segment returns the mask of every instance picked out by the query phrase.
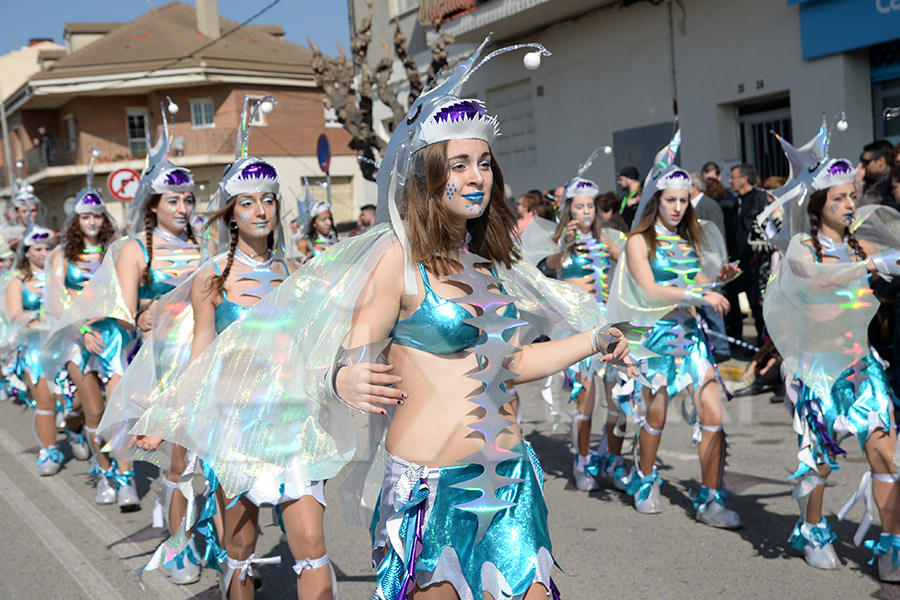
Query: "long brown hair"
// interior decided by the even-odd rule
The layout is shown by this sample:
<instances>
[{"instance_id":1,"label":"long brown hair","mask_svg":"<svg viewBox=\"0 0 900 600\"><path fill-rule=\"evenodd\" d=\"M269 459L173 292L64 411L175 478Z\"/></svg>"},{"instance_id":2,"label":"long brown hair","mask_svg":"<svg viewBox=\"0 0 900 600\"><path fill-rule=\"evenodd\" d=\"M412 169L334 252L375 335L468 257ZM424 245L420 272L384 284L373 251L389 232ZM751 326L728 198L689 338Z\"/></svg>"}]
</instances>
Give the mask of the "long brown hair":
<instances>
[{"instance_id":1,"label":"long brown hair","mask_svg":"<svg viewBox=\"0 0 900 600\"><path fill-rule=\"evenodd\" d=\"M563 235L567 224L572 220L571 209L575 197L565 199L560 214L560 218L553 236L554 242L558 242ZM596 200L591 198L595 205L594 216L591 227L591 232L596 240L600 239L602 224L602 219L598 216L599 211Z\"/></svg>"},{"instance_id":2,"label":"long brown hair","mask_svg":"<svg viewBox=\"0 0 900 600\"><path fill-rule=\"evenodd\" d=\"M423 263L427 269L443 277L458 269L459 265L450 257L462 244L452 223L450 215L442 200L449 173L447 154L448 141L443 141L425 147L414 156L413 175L406 187L405 213L412 256L415 261ZM486 210L479 218L466 220L466 230L471 236L468 250L496 264L501 264L508 268L520 258L516 243L516 232L517 220L506 203L502 173L492 154L490 167L493 175L493 181Z\"/></svg>"},{"instance_id":3,"label":"long brown hair","mask_svg":"<svg viewBox=\"0 0 900 600\"><path fill-rule=\"evenodd\" d=\"M64 235L63 250L63 255L69 263L78 262L85 249L84 242L84 235L80 227L80 218L76 213L73 217ZM104 213L103 215L104 219L98 235L98 241L104 252L106 251L108 244L112 241L115 236L115 230L108 215Z\"/></svg>"},{"instance_id":4,"label":"long brown hair","mask_svg":"<svg viewBox=\"0 0 900 600\"><path fill-rule=\"evenodd\" d=\"M223 292L225 283L233 265L238 239L238 229L236 225L232 228L233 212L237 196L232 196L222 209L202 215L207 218L207 227L213 227L218 221L227 220L230 237L230 245L225 266L222 270L221 275L216 275L211 278L207 292L213 292L218 295ZM275 234L274 229L268 236L267 244L270 251L274 248L275 241ZM280 221L280 202L276 195L275 199L276 205L275 220L276 226Z\"/></svg>"},{"instance_id":5,"label":"long brown hair","mask_svg":"<svg viewBox=\"0 0 900 600\"><path fill-rule=\"evenodd\" d=\"M150 271L153 257L153 230L157 226L158 222L156 214L150 209L157 208L163 194L153 194L148 200L145 206L144 216L145 228L145 248L147 256L146 264L142 272L142 276L141 280L144 285L152 283L152 279ZM196 244L198 243L193 232L189 217L186 224L186 231L189 239Z\"/></svg>"},{"instance_id":6,"label":"long brown hair","mask_svg":"<svg viewBox=\"0 0 900 600\"><path fill-rule=\"evenodd\" d=\"M15 267L18 270L22 273L23 277L23 284L33 277L33 272L30 260L26 257L27 251L27 247L19 258Z\"/></svg>"},{"instance_id":7,"label":"long brown hair","mask_svg":"<svg viewBox=\"0 0 900 600\"><path fill-rule=\"evenodd\" d=\"M826 202L828 189L818 190L811 195L807 207L807 211L810 221L811 242L815 253L819 262L823 262L822 246L818 238L819 228L821 224L821 214ZM849 227L844 228L843 234L848 238L848 244L859 256L863 261L868 257Z\"/></svg>"},{"instance_id":8,"label":"long brown hair","mask_svg":"<svg viewBox=\"0 0 900 600\"><path fill-rule=\"evenodd\" d=\"M644 235L648 248L649 256L655 255L658 245L655 224L657 220L661 196L664 190L657 190L648 202L640 222L629 234L629 238L636 235ZM690 244L699 257L700 253L699 248L705 244L705 236L698 223L695 212L691 203L687 201L686 211L676 228L676 233Z\"/></svg>"}]
</instances>

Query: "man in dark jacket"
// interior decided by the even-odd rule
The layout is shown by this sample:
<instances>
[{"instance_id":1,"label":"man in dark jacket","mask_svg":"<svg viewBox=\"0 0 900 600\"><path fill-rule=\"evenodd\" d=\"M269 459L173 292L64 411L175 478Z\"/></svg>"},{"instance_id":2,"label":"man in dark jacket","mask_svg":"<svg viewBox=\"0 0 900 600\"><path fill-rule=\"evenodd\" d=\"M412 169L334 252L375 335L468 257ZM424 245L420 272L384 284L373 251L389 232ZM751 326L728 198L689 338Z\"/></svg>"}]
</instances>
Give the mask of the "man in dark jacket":
<instances>
[{"instance_id":1,"label":"man in dark jacket","mask_svg":"<svg viewBox=\"0 0 900 600\"><path fill-rule=\"evenodd\" d=\"M864 146L859 162L858 171L863 174L864 187L859 202L860 206L871 204L882 204L897 209L898 205L894 199L891 187L890 162L893 152L893 146L887 140L879 140Z\"/></svg>"},{"instance_id":2,"label":"man in dark jacket","mask_svg":"<svg viewBox=\"0 0 900 600\"><path fill-rule=\"evenodd\" d=\"M748 298L753 296L748 292L758 285L759 275L748 240L754 219L765 209L768 203L765 192L757 187L760 183L758 174L753 164L743 163L732 168L729 180L731 187L737 198L734 228L736 254L744 274L728 287L733 289L730 296L726 295L732 303L731 311L726 318L726 326L731 336L743 340L740 309L731 298L737 299L737 294L742 291L747 292ZM761 303L757 302L749 302L753 316L758 337L757 345L761 345L764 328Z\"/></svg>"}]
</instances>

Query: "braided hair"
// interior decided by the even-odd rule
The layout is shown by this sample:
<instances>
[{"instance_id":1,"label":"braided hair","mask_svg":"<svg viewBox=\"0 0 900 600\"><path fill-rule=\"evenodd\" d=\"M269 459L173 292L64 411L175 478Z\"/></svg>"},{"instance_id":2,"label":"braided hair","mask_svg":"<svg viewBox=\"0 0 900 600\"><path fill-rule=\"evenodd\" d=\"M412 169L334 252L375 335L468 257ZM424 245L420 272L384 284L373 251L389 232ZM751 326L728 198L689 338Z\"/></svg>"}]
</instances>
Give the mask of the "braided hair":
<instances>
[{"instance_id":1,"label":"braided hair","mask_svg":"<svg viewBox=\"0 0 900 600\"><path fill-rule=\"evenodd\" d=\"M818 262L823 262L823 252L821 243L818 238L819 230L821 223L821 214L827 199L828 189L816 190L811 196L807 207L807 211L810 221L810 225L811 243ZM865 260L867 255L848 226L844 228L843 234L847 237L847 245L854 250L861 260Z\"/></svg>"},{"instance_id":2,"label":"braided hair","mask_svg":"<svg viewBox=\"0 0 900 600\"><path fill-rule=\"evenodd\" d=\"M162 197L162 194L154 194L148 200L145 207L144 217L145 229L145 246L147 257L146 263L142 273L141 283L145 285L152 283L151 270L153 255L153 232L158 223L156 214L151 209L157 208ZM198 244L188 218L185 230L189 239L195 244Z\"/></svg>"},{"instance_id":3,"label":"braided hair","mask_svg":"<svg viewBox=\"0 0 900 600\"><path fill-rule=\"evenodd\" d=\"M236 225L232 227L230 223L234 222L234 208L237 198L236 196L229 199L223 208L206 214L207 220L207 227L212 227L217 221L227 220L229 224L230 244L225 266L222 271L221 275L216 275L211 278L208 290L218 294L223 292L225 284L233 265L238 239L238 229ZM275 231L268 235L267 242L268 248L272 249L275 245ZM276 211L275 218L276 222L280 222L280 203L276 198Z\"/></svg>"}]
</instances>

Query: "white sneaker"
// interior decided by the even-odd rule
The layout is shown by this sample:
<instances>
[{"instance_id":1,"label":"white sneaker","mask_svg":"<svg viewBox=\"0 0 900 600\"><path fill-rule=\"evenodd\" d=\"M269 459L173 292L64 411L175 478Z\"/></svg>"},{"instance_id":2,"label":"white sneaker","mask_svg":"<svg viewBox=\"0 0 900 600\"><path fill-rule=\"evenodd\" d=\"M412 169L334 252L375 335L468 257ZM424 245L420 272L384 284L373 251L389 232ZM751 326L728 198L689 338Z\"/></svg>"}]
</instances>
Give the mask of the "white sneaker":
<instances>
[{"instance_id":1,"label":"white sneaker","mask_svg":"<svg viewBox=\"0 0 900 600\"><path fill-rule=\"evenodd\" d=\"M199 556L193 537L189 541L187 547L183 553L176 558L176 564L167 570L173 582L178 585L188 585L199 581L201 569L199 565L193 562L195 559L199 563ZM179 560L181 563L179 567Z\"/></svg>"},{"instance_id":2,"label":"white sneaker","mask_svg":"<svg viewBox=\"0 0 900 600\"><path fill-rule=\"evenodd\" d=\"M582 491L594 491L599 489L599 485L594 477L585 471L585 467L589 464L590 456L582 456L576 454L573 469L576 488Z\"/></svg>"},{"instance_id":3,"label":"white sneaker","mask_svg":"<svg viewBox=\"0 0 900 600\"><path fill-rule=\"evenodd\" d=\"M656 468L650 475L653 477L647 497L640 500L641 491L641 487L640 483L646 476L635 466L632 472L631 479L635 485L635 490L632 495L635 501L635 507L638 512L642 514L657 514L662 512L662 507L660 489L660 479L656 472Z\"/></svg>"},{"instance_id":4,"label":"white sneaker","mask_svg":"<svg viewBox=\"0 0 900 600\"><path fill-rule=\"evenodd\" d=\"M78 433L70 431L68 433L68 441L72 455L75 459L84 461L89 459L91 456L91 450L83 433Z\"/></svg>"},{"instance_id":5,"label":"white sneaker","mask_svg":"<svg viewBox=\"0 0 900 600\"><path fill-rule=\"evenodd\" d=\"M117 496L117 502L119 507L122 512L131 512L140 510L140 501L136 489L133 477L129 477L128 483L119 486L116 492Z\"/></svg>"},{"instance_id":6,"label":"white sneaker","mask_svg":"<svg viewBox=\"0 0 900 600\"><path fill-rule=\"evenodd\" d=\"M50 476L59 472L64 461L64 456L55 445L50 447L41 449L36 463L38 468L39 475L44 476Z\"/></svg>"},{"instance_id":7,"label":"white sneaker","mask_svg":"<svg viewBox=\"0 0 900 600\"><path fill-rule=\"evenodd\" d=\"M103 505L115 503L117 499L117 492L105 475L101 474L97 480L95 503Z\"/></svg>"}]
</instances>

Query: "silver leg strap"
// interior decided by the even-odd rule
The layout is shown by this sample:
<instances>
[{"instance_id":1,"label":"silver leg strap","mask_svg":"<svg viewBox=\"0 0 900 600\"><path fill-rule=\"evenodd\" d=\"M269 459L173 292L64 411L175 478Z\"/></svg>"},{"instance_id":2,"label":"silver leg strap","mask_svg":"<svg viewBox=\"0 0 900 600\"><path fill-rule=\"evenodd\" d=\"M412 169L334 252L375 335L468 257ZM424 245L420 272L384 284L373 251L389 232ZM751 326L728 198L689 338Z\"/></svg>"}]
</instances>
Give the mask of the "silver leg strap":
<instances>
[{"instance_id":1,"label":"silver leg strap","mask_svg":"<svg viewBox=\"0 0 900 600\"><path fill-rule=\"evenodd\" d=\"M715 426L708 426L697 422L693 424L692 446L696 447L702 440L702 431L717 432L721 432L723 429L721 425Z\"/></svg>"},{"instance_id":2,"label":"silver leg strap","mask_svg":"<svg viewBox=\"0 0 900 600\"><path fill-rule=\"evenodd\" d=\"M641 428L648 433L655 436L660 436L663 430L662 428L655 428L649 425L645 419L642 419L640 423Z\"/></svg>"},{"instance_id":3,"label":"silver leg strap","mask_svg":"<svg viewBox=\"0 0 900 600\"><path fill-rule=\"evenodd\" d=\"M338 600L337 589L336 574L327 554L323 556L316 559L305 559L295 562L292 568L299 578L302 574L304 570L312 570L322 568L326 566L330 567L332 598Z\"/></svg>"},{"instance_id":4,"label":"silver leg strap","mask_svg":"<svg viewBox=\"0 0 900 600\"><path fill-rule=\"evenodd\" d=\"M98 428L91 428L86 425L84 425L83 429L87 434L88 441L99 445L101 442L100 438L96 435L98 431Z\"/></svg>"},{"instance_id":5,"label":"silver leg strap","mask_svg":"<svg viewBox=\"0 0 900 600\"><path fill-rule=\"evenodd\" d=\"M873 519L873 510L874 500L872 490L872 479L888 483L895 483L900 480L900 475L896 474L888 474L872 473L872 471L866 471L863 475L857 490L847 503L842 507L837 516L838 520L842 520L859 500L865 500L865 510L854 538L854 544L858 546L862 543Z\"/></svg>"},{"instance_id":6,"label":"silver leg strap","mask_svg":"<svg viewBox=\"0 0 900 600\"><path fill-rule=\"evenodd\" d=\"M231 582L236 571L240 581L244 581L249 577L255 577L254 565L271 564L281 564L281 556L258 558L252 553L246 560L238 560L234 559L230 556L226 556L225 568L221 578L221 588L223 600L227 600Z\"/></svg>"},{"instance_id":7,"label":"silver leg strap","mask_svg":"<svg viewBox=\"0 0 900 600\"><path fill-rule=\"evenodd\" d=\"M56 414L56 411L54 410L39 409L35 409L35 415L39 415L52 416Z\"/></svg>"}]
</instances>

